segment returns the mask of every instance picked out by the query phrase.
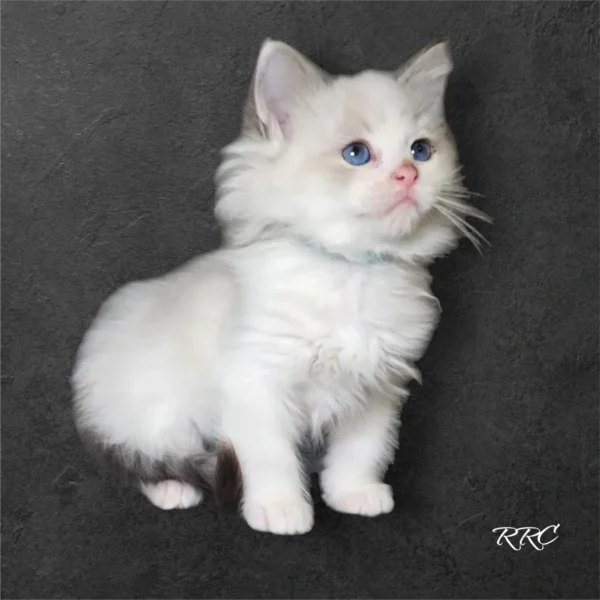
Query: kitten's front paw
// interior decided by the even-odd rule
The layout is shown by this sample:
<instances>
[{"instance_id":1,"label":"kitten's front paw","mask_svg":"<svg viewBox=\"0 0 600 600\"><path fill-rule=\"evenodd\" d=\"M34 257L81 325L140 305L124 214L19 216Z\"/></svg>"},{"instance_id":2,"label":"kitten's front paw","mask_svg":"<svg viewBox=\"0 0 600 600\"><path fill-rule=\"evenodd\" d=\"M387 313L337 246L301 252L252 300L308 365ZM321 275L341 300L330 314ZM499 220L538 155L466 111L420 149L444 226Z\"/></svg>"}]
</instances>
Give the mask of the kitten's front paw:
<instances>
[{"instance_id":1,"label":"kitten's front paw","mask_svg":"<svg viewBox=\"0 0 600 600\"><path fill-rule=\"evenodd\" d=\"M302 498L285 501L278 501L261 503L252 501L244 503L243 515L249 526L256 530L266 532L283 535L304 534L312 529L314 520L312 505Z\"/></svg>"},{"instance_id":2,"label":"kitten's front paw","mask_svg":"<svg viewBox=\"0 0 600 600\"><path fill-rule=\"evenodd\" d=\"M391 512L394 507L394 502L392 492L390 486L382 483L372 483L356 489L341 491L323 495L324 500L328 506L337 511L343 513L354 514L371 517Z\"/></svg>"},{"instance_id":3,"label":"kitten's front paw","mask_svg":"<svg viewBox=\"0 0 600 600\"><path fill-rule=\"evenodd\" d=\"M157 483L147 484L142 484L141 489L145 496L156 506L164 510L185 509L198 505L202 501L203 496L201 491L186 483L174 480L165 480Z\"/></svg>"}]
</instances>

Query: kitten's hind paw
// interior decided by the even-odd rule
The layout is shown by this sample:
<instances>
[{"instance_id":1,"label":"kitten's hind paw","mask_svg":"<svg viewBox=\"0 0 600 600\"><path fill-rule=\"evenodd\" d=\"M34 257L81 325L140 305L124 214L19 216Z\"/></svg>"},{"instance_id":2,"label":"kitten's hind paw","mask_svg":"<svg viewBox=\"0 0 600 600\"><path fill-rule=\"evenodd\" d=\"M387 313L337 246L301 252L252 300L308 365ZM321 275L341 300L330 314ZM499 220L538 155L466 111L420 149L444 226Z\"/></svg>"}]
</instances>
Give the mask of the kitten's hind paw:
<instances>
[{"instance_id":1,"label":"kitten's hind paw","mask_svg":"<svg viewBox=\"0 0 600 600\"><path fill-rule=\"evenodd\" d=\"M323 499L328 506L338 512L372 517L391 512L394 507L394 502L392 492L390 486L382 483L372 483L356 489L342 491L331 494L324 494Z\"/></svg>"},{"instance_id":2,"label":"kitten's hind paw","mask_svg":"<svg viewBox=\"0 0 600 600\"><path fill-rule=\"evenodd\" d=\"M141 484L141 489L145 496L156 506L164 510L181 509L185 509L193 507L199 504L202 500L203 496L201 491L186 483L175 480L166 480L156 483L145 483Z\"/></svg>"},{"instance_id":3,"label":"kitten's hind paw","mask_svg":"<svg viewBox=\"0 0 600 600\"><path fill-rule=\"evenodd\" d=\"M314 521L312 505L303 499L292 499L294 500L260 503L244 502L243 515L249 526L256 530L266 532L283 535L304 534L312 529Z\"/></svg>"}]
</instances>

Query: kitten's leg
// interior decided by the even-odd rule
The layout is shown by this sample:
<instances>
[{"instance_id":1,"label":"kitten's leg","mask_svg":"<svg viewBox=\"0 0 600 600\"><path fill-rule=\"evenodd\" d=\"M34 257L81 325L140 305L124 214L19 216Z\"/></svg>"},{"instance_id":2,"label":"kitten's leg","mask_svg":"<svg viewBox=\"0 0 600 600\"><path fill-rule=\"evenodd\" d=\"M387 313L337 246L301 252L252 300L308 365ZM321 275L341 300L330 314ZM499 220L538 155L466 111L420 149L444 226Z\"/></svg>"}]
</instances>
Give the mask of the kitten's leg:
<instances>
[{"instance_id":1,"label":"kitten's leg","mask_svg":"<svg viewBox=\"0 0 600 600\"><path fill-rule=\"evenodd\" d=\"M325 460L325 466L320 478L324 501L333 509L340 512L370 516L391 512L394 506L391 488L382 482L383 475L393 456L396 445L399 422L398 417L399 406L397 402L385 397L376 396L365 412L339 424L333 431L329 439L330 445Z\"/></svg>"},{"instance_id":2,"label":"kitten's leg","mask_svg":"<svg viewBox=\"0 0 600 600\"><path fill-rule=\"evenodd\" d=\"M124 484L136 486L156 507L166 510L191 508L201 503L204 497L204 493L212 488L218 456L213 452L206 450L202 439L195 426L186 429L185 422L178 421L173 428L165 427L161 428L157 437L163 445L163 452L151 457L140 449L132 451L120 445L107 444L106 439L97 432L86 428L86 424L79 422L78 429L84 445L92 457L109 472ZM187 443L180 443L187 438ZM153 446L156 453L157 444Z\"/></svg>"},{"instance_id":3,"label":"kitten's leg","mask_svg":"<svg viewBox=\"0 0 600 600\"><path fill-rule=\"evenodd\" d=\"M297 452L297 427L293 416L285 408L280 395L267 392L265 388L258 392L256 385L238 389L236 401L228 406L223 419L223 432L230 440L238 457L243 477L243 491L242 514L252 529L279 534L300 534L308 532L313 527L313 508L306 490L306 483Z\"/></svg>"},{"instance_id":4,"label":"kitten's leg","mask_svg":"<svg viewBox=\"0 0 600 600\"><path fill-rule=\"evenodd\" d=\"M175 480L164 480L156 483L141 483L140 488L144 495L156 506L164 510L181 509L186 509L199 505L203 498L202 492L188 483Z\"/></svg>"}]
</instances>

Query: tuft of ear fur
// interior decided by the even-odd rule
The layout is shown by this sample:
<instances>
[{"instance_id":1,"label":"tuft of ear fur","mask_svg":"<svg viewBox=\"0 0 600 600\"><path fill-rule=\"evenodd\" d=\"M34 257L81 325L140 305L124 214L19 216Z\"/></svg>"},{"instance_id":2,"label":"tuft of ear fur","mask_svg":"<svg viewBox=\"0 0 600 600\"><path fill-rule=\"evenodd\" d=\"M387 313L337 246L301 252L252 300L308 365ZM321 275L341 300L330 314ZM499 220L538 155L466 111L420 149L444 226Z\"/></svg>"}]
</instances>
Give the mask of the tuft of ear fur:
<instances>
[{"instance_id":1,"label":"tuft of ear fur","mask_svg":"<svg viewBox=\"0 0 600 600\"><path fill-rule=\"evenodd\" d=\"M245 110L244 121L244 131L256 130L265 138L280 141L289 137L292 132L292 112L297 103L313 90L316 89L326 81L326 74L299 52L283 42L268 39L263 42L259 53L251 90Z\"/></svg>"},{"instance_id":2,"label":"tuft of ear fur","mask_svg":"<svg viewBox=\"0 0 600 600\"><path fill-rule=\"evenodd\" d=\"M443 41L428 46L403 65L396 73L398 84L405 88L414 101L418 113L433 113L439 117L443 117L444 109L444 97L448 78L453 68L453 64L448 41Z\"/></svg>"}]
</instances>

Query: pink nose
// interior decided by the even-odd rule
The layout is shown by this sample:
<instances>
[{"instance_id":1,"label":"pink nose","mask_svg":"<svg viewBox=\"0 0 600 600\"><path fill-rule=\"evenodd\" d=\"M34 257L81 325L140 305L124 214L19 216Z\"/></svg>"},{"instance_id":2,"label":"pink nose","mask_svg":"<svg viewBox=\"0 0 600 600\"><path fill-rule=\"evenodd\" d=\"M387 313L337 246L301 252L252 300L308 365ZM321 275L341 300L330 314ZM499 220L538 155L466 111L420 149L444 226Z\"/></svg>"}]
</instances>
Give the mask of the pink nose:
<instances>
[{"instance_id":1,"label":"pink nose","mask_svg":"<svg viewBox=\"0 0 600 600\"><path fill-rule=\"evenodd\" d=\"M409 188L413 186L418 177L418 172L417 168L413 165L409 163L404 163L396 169L392 176L395 180L401 183L404 187Z\"/></svg>"}]
</instances>

